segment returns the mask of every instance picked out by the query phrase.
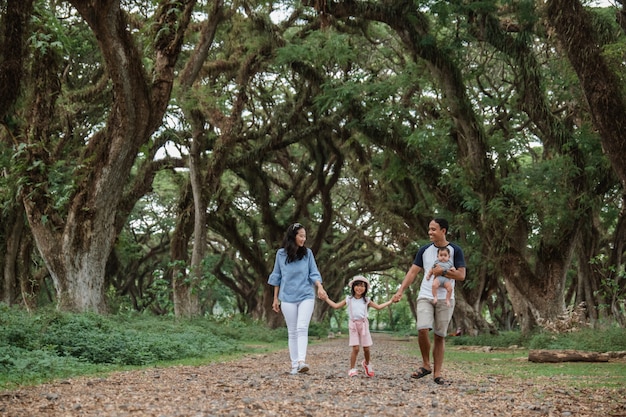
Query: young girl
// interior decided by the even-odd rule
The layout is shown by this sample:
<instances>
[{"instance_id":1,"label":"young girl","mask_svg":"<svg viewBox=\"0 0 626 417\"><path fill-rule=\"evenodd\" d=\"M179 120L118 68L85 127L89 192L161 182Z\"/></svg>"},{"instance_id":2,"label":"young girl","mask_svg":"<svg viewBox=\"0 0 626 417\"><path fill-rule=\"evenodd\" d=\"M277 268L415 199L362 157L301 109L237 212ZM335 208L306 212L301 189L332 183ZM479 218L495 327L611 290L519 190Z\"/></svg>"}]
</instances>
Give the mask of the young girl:
<instances>
[{"instance_id":1,"label":"young girl","mask_svg":"<svg viewBox=\"0 0 626 417\"><path fill-rule=\"evenodd\" d=\"M361 364L364 369L365 373L368 377L373 377L374 373L370 360L370 347L373 343L369 329L368 314L368 307L372 307L379 310L388 306L392 303L392 299L382 304L377 304L366 297L367 291L369 287L369 282L364 276L356 276L347 284L351 289L351 295L338 303L336 303L327 297L322 298L332 307L338 309L347 305L349 313L349 344L352 348L350 359L350 364L349 377L357 376L356 362L359 350L359 346L363 346L364 359Z\"/></svg>"}]
</instances>

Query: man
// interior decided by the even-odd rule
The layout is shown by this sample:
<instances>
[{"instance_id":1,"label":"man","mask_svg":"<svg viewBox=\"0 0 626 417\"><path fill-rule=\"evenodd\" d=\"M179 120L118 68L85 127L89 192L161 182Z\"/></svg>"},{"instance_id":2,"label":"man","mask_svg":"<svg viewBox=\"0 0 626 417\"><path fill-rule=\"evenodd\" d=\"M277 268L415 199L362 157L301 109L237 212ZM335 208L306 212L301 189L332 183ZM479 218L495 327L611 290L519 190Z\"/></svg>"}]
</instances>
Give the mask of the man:
<instances>
[{"instance_id":1,"label":"man","mask_svg":"<svg viewBox=\"0 0 626 417\"><path fill-rule=\"evenodd\" d=\"M417 318L418 342L422 358L422 366L410 376L416 379L422 378L432 373L436 384L442 385L446 382L441 375L445 349L445 339L448 327L453 314L455 302L453 293L449 307L446 303L433 303L432 285L434 280L423 279L421 284L417 302ZM420 272L428 273L429 271L435 276L444 276L452 280L454 285L457 281L464 281L466 274L466 267L462 249L458 245L448 242L446 236L448 229L448 221L441 218L435 218L429 224L428 232L431 243L421 248L418 252L399 289L393 297L394 302L400 301L404 290L410 286ZM454 268L445 272L441 266L434 266L437 256L438 248L448 247L451 253L451 258L454 264ZM431 367L429 332L432 328L434 330L433 365ZM440 287L438 298L445 297L446 288Z\"/></svg>"}]
</instances>

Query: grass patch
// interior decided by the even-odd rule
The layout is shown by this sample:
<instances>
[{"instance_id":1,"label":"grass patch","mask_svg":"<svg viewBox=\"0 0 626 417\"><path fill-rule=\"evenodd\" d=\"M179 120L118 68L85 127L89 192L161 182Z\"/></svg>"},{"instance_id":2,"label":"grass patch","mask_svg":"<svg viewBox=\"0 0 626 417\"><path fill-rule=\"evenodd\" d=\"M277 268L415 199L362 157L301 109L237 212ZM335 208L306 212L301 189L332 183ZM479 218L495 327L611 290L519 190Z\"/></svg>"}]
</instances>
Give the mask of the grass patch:
<instances>
[{"instance_id":1,"label":"grass patch","mask_svg":"<svg viewBox=\"0 0 626 417\"><path fill-rule=\"evenodd\" d=\"M574 388L622 388L626 383L626 361L619 361L606 363L590 362L536 363L528 361L529 349L549 349L554 350L569 349L595 352L626 351L626 332L622 329L611 325L600 329L583 328L574 332L558 334L541 332L525 337L519 332L505 332L495 335L490 335L451 337L447 339L446 362L453 362L465 371L475 375L518 378L522 381L558 381L559 385L564 385ZM492 349L468 348L470 346L487 346Z\"/></svg>"},{"instance_id":2,"label":"grass patch","mask_svg":"<svg viewBox=\"0 0 626 417\"><path fill-rule=\"evenodd\" d=\"M233 359L249 353L267 352L286 347L287 342L286 329L269 329L264 324L243 318L231 318L227 321L208 319L181 320L169 317L159 317L138 315L116 316L102 316L94 314L75 314L55 312L43 312L31 315L21 310L0 306L0 389L14 388L23 385L30 385L71 376L99 374L148 366L199 365L219 360Z\"/></svg>"},{"instance_id":3,"label":"grass patch","mask_svg":"<svg viewBox=\"0 0 626 417\"><path fill-rule=\"evenodd\" d=\"M522 382L542 382L546 381L573 388L621 388L626 385L626 362L597 363L581 362L547 363L540 363L528 362L528 349L494 350L487 352L477 352L465 350L459 347L447 347L445 362L452 363L456 367L475 376L481 376L485 378L492 376L518 379ZM416 356L419 351L415 351Z\"/></svg>"}]
</instances>

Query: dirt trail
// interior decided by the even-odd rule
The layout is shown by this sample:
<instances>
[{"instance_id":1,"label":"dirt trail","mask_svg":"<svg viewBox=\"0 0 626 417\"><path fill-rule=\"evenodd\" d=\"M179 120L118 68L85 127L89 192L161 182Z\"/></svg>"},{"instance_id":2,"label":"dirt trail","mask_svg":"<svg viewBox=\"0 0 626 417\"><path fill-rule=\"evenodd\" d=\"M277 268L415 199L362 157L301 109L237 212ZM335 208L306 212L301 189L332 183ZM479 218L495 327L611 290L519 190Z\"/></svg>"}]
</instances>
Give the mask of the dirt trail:
<instances>
[{"instance_id":1,"label":"dirt trail","mask_svg":"<svg viewBox=\"0 0 626 417\"><path fill-rule=\"evenodd\" d=\"M116 373L106 377L82 377L11 391L0 392L0 415L9 417L106 416L114 417L139 416L167 417L176 416L204 417L211 416L355 416L442 416L446 415L511 416L626 416L625 392L607 389L582 391L557 386L558 382L520 383L518 379L497 378L486 376L469 377L453 363L446 362L444 376L450 385L438 386L430 376L415 381L408 376L418 365L417 358L408 355L408 348L417 341L399 340L375 333L372 362L376 375L369 379L361 372L356 378L347 376L349 349L345 338L313 343L309 347L308 362L311 367L310 373L292 376L288 372L288 354L286 350L267 354L257 354L233 361L197 367L183 366Z\"/></svg>"}]
</instances>

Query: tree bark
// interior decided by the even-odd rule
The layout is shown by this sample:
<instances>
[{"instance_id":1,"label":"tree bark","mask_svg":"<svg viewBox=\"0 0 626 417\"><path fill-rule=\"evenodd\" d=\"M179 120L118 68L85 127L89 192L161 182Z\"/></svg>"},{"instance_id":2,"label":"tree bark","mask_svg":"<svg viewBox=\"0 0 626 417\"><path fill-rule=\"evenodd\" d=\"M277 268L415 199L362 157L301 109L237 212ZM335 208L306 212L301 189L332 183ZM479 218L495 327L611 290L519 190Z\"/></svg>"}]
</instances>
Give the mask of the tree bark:
<instances>
[{"instance_id":1,"label":"tree bark","mask_svg":"<svg viewBox=\"0 0 626 417\"><path fill-rule=\"evenodd\" d=\"M191 184L187 183L184 190L181 193L177 207L177 217L176 226L172 234L170 250L171 266L166 275L166 279L169 279L172 285L174 310L176 316L185 316L186 304L188 297L189 287L185 285L186 271L186 265L189 258L188 249L194 226L194 213L193 194L191 188Z\"/></svg>"},{"instance_id":2,"label":"tree bark","mask_svg":"<svg viewBox=\"0 0 626 417\"><path fill-rule=\"evenodd\" d=\"M18 264L18 278L20 285L20 291L22 302L27 311L31 312L36 310L41 289L45 277L49 275L48 271L44 266L33 272L31 265L33 264L32 260L34 252L34 244L32 234L25 234L21 240L20 245L20 252Z\"/></svg>"},{"instance_id":3,"label":"tree bark","mask_svg":"<svg viewBox=\"0 0 626 417\"><path fill-rule=\"evenodd\" d=\"M0 123L5 124L7 116L21 93L21 88L24 71L24 58L27 52L25 46L29 27L28 22L31 17L34 0L7 0L3 9L7 11L0 16L0 23L2 23L2 31L0 49Z\"/></svg>"},{"instance_id":4,"label":"tree bark","mask_svg":"<svg viewBox=\"0 0 626 417\"><path fill-rule=\"evenodd\" d=\"M552 319L563 313L565 307L564 302L564 295L565 275L570 262L571 248L563 247L565 257L555 254L539 260L537 265L533 270L523 257L510 251L501 258L501 271L506 277L505 284L521 330L525 334L530 333L540 319Z\"/></svg>"},{"instance_id":5,"label":"tree bark","mask_svg":"<svg viewBox=\"0 0 626 417\"><path fill-rule=\"evenodd\" d=\"M543 363L572 362L608 362L610 358L609 353L602 353L571 350L530 350L528 359L530 362Z\"/></svg>"},{"instance_id":6,"label":"tree bark","mask_svg":"<svg viewBox=\"0 0 626 417\"><path fill-rule=\"evenodd\" d=\"M18 270L19 260L18 255L25 229L23 217L24 213L23 206L19 205L13 205L13 210L11 210L12 217L5 217L7 221L6 225L9 226L6 231L7 235L6 242L4 242L6 249L2 263L3 267L3 275L2 296L1 301L9 305L13 304L17 301L18 279L19 272Z\"/></svg>"},{"instance_id":7,"label":"tree bark","mask_svg":"<svg viewBox=\"0 0 626 417\"><path fill-rule=\"evenodd\" d=\"M17 121L13 117L11 110L22 93L23 75L25 71L24 61L27 53L26 43L29 27L28 23L33 10L33 0L7 0L5 4L0 11L0 25L2 32L0 36L0 130L5 130L7 135L13 142L9 146L17 146L17 138L19 129ZM6 212L0 213L0 236L6 236L5 241L0 244L0 251L5 252L0 262L3 273L0 285L0 300L11 306L16 301L18 284L18 249L24 232L23 207L20 203L8 205ZM3 170L0 175L5 176L7 172Z\"/></svg>"},{"instance_id":8,"label":"tree bark","mask_svg":"<svg viewBox=\"0 0 626 417\"><path fill-rule=\"evenodd\" d=\"M463 334L474 336L481 334L496 334L497 330L495 326L489 323L479 314L461 297L455 297L455 307L449 331L460 328Z\"/></svg>"},{"instance_id":9,"label":"tree bark","mask_svg":"<svg viewBox=\"0 0 626 417\"><path fill-rule=\"evenodd\" d=\"M202 263L206 250L207 226L206 222L207 212L207 200L203 192L204 187L202 174L205 160L203 156L204 148L200 144L205 143L204 119L196 112L192 112L198 117L192 117L192 139L189 157L189 166L190 182L193 198L193 224L193 241L190 267L188 272L189 276L186 282L181 282L176 286L185 293L177 297L178 303L175 307L176 316L194 317L200 315L200 304L197 289L202 278Z\"/></svg>"}]
</instances>

